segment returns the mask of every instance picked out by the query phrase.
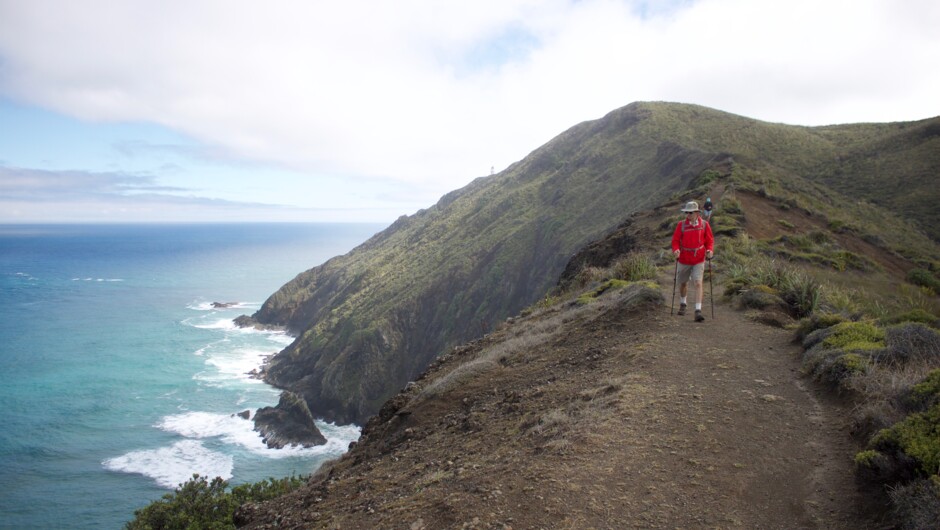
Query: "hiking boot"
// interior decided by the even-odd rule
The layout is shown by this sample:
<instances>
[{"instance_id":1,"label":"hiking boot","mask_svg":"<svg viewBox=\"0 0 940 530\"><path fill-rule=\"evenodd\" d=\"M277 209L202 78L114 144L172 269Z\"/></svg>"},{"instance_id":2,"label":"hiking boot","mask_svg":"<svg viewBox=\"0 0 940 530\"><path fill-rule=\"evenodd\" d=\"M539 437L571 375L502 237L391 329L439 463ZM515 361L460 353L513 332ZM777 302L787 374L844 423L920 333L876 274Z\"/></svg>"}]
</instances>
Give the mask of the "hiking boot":
<instances>
[{"instance_id":1,"label":"hiking boot","mask_svg":"<svg viewBox=\"0 0 940 530\"><path fill-rule=\"evenodd\" d=\"M687 304L683 303L680 303L680 305L677 315L681 316L685 315L686 311Z\"/></svg>"},{"instance_id":2,"label":"hiking boot","mask_svg":"<svg viewBox=\"0 0 940 530\"><path fill-rule=\"evenodd\" d=\"M696 310L694 320L697 322L702 322L706 319L703 315L701 310Z\"/></svg>"}]
</instances>

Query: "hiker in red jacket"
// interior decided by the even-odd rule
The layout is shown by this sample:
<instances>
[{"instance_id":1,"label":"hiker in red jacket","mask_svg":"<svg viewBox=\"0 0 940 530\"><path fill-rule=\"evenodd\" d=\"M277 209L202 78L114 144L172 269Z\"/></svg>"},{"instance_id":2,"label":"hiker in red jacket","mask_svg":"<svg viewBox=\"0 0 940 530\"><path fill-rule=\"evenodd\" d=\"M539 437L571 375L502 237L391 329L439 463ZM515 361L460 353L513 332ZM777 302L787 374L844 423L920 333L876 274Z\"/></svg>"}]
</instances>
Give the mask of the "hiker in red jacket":
<instances>
[{"instance_id":1,"label":"hiker in red jacket","mask_svg":"<svg viewBox=\"0 0 940 530\"><path fill-rule=\"evenodd\" d=\"M692 280L696 292L695 313L695 322L701 322L705 320L701 310L703 297L703 282L705 261L712 258L714 246L714 238L709 223L701 218L698 203L690 200L681 211L686 213L686 218L677 225L672 238L672 250L677 260L676 281L680 283L680 307L677 315L684 315L687 307L688 281Z\"/></svg>"}]
</instances>

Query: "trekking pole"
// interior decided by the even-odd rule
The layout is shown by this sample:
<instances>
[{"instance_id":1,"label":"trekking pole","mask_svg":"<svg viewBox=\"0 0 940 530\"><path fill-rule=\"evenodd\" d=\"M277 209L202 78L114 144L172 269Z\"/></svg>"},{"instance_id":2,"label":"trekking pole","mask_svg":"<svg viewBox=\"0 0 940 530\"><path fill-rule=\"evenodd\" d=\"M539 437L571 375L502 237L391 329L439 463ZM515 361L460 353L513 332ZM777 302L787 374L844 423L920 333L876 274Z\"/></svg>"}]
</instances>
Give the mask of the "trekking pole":
<instances>
[{"instance_id":1,"label":"trekking pole","mask_svg":"<svg viewBox=\"0 0 940 530\"><path fill-rule=\"evenodd\" d=\"M670 314L673 315L674 307L675 296L677 280L678 264L678 260L677 258L675 264L674 281L674 285L672 297L671 308Z\"/></svg>"},{"instance_id":2,"label":"trekking pole","mask_svg":"<svg viewBox=\"0 0 940 530\"><path fill-rule=\"evenodd\" d=\"M709 278L710 290L711 308L712 318L715 319L714 312L714 307L713 288L712 271L711 258L708 259Z\"/></svg>"}]
</instances>

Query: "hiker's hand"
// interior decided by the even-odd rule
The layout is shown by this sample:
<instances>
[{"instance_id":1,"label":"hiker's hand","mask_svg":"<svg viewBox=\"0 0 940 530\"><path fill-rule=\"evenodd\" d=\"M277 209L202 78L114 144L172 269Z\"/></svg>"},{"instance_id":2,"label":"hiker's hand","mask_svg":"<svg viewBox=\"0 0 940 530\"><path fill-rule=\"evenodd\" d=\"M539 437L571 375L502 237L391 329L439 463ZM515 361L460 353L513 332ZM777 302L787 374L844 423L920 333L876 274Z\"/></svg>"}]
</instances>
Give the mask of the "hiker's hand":
<instances>
[{"instance_id":1,"label":"hiker's hand","mask_svg":"<svg viewBox=\"0 0 940 530\"><path fill-rule=\"evenodd\" d=\"M706 258L710 260L713 256L713 252L711 251L707 251L706 254Z\"/></svg>"},{"instance_id":2,"label":"hiker's hand","mask_svg":"<svg viewBox=\"0 0 940 530\"><path fill-rule=\"evenodd\" d=\"M680 254L680 250L674 250L673 253L675 258L678 259L678 258Z\"/></svg>"}]
</instances>

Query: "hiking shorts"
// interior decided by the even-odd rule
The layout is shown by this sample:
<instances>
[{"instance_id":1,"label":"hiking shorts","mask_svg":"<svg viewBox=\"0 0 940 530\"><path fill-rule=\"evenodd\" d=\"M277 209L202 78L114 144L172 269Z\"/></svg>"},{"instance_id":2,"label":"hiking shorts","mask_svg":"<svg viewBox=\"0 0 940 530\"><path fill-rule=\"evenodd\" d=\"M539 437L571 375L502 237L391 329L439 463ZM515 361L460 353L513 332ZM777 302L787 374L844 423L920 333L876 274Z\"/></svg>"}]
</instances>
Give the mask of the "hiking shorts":
<instances>
[{"instance_id":1,"label":"hiking shorts","mask_svg":"<svg viewBox=\"0 0 940 530\"><path fill-rule=\"evenodd\" d=\"M677 276L677 282L680 284L684 284L688 282L690 278L697 282L702 282L704 275L705 263L703 262L695 265L690 265L678 263Z\"/></svg>"}]
</instances>

